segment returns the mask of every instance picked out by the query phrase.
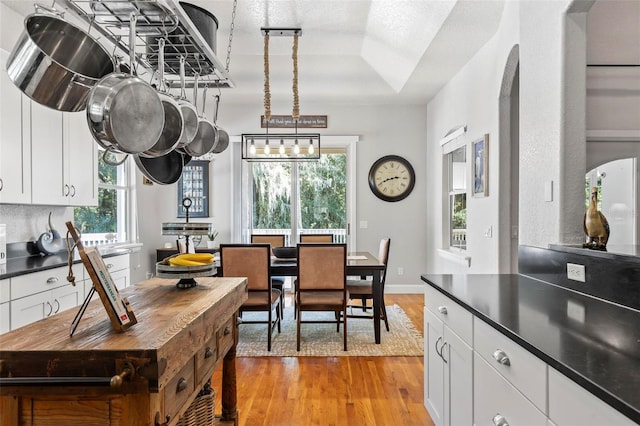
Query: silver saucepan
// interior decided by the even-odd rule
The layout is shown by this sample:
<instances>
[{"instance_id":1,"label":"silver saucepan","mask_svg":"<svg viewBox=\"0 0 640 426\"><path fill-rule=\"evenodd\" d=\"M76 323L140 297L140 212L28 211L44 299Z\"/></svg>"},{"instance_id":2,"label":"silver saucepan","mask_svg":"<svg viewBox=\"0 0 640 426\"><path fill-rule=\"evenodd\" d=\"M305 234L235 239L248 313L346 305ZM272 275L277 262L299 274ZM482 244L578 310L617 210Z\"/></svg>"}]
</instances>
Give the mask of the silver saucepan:
<instances>
[{"instance_id":1,"label":"silver saucepan","mask_svg":"<svg viewBox=\"0 0 640 426\"><path fill-rule=\"evenodd\" d=\"M161 37L158 41L159 47L158 53L159 89L159 97L162 103L164 111L164 126L161 134L157 141L150 149L139 154L151 158L166 154L174 149L178 144L183 133L184 121L181 109L179 105L173 97L166 92L164 77L164 56L165 40Z\"/></svg>"},{"instance_id":2,"label":"silver saucepan","mask_svg":"<svg viewBox=\"0 0 640 426\"><path fill-rule=\"evenodd\" d=\"M182 55L180 58L180 66L179 70L180 74L181 88L180 96L177 101L181 109L184 120L184 126L181 138L178 144L178 148L182 148L186 145L193 141L198 131L198 113L196 107L186 99L185 86L185 59Z\"/></svg>"},{"instance_id":3,"label":"silver saucepan","mask_svg":"<svg viewBox=\"0 0 640 426\"><path fill-rule=\"evenodd\" d=\"M228 133L217 125L217 118L219 110L219 106L220 96L216 94L216 108L213 121L214 126L217 130L218 136L218 142L211 152L217 154L222 152L228 147L229 141L229 137Z\"/></svg>"},{"instance_id":4,"label":"silver saucepan","mask_svg":"<svg viewBox=\"0 0 640 426\"><path fill-rule=\"evenodd\" d=\"M57 110L73 112L84 110L89 92L98 81L115 70L115 64L108 52L94 39L77 27L55 16L37 13L25 17L25 28L9 56L7 63L8 76L19 89L30 98L38 103Z\"/></svg>"},{"instance_id":5,"label":"silver saucepan","mask_svg":"<svg viewBox=\"0 0 640 426\"><path fill-rule=\"evenodd\" d=\"M213 150L218 142L218 135L217 130L210 121L209 121L204 117L204 113L207 87L205 86L203 97L203 104L202 115L198 121L198 131L193 141L183 147L185 153L194 157L199 157ZM196 73L194 84L194 104L197 104L198 76Z\"/></svg>"},{"instance_id":6,"label":"silver saucepan","mask_svg":"<svg viewBox=\"0 0 640 426\"><path fill-rule=\"evenodd\" d=\"M161 135L164 128L164 108L156 90L144 81L135 75L136 60L135 56L136 18L133 13L130 18L130 58L131 74L117 73L110 74L101 79L93 88L89 94L87 102L87 121L91 132L97 143L106 149L113 149L122 153L136 154L149 150L155 145Z\"/></svg>"}]
</instances>

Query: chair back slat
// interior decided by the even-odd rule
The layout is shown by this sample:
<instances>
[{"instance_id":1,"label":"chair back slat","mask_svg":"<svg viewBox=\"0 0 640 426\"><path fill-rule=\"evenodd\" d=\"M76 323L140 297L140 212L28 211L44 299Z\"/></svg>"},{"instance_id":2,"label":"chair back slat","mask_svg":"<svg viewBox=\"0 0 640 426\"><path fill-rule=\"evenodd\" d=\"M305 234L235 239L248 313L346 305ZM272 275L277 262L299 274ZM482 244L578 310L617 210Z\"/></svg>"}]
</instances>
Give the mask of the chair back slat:
<instances>
[{"instance_id":1,"label":"chair back slat","mask_svg":"<svg viewBox=\"0 0 640 426\"><path fill-rule=\"evenodd\" d=\"M298 244L298 288L303 292L306 288L333 290L345 289L346 277L346 244Z\"/></svg>"},{"instance_id":2,"label":"chair back slat","mask_svg":"<svg viewBox=\"0 0 640 426\"><path fill-rule=\"evenodd\" d=\"M254 244L258 243L261 244L270 244L272 249L276 247L283 247L285 244L285 235L281 234L251 234L251 243Z\"/></svg>"},{"instance_id":3,"label":"chair back slat","mask_svg":"<svg viewBox=\"0 0 640 426\"><path fill-rule=\"evenodd\" d=\"M300 234L300 243L334 243L334 234Z\"/></svg>"},{"instance_id":4,"label":"chair back slat","mask_svg":"<svg viewBox=\"0 0 640 426\"><path fill-rule=\"evenodd\" d=\"M270 290L271 286L270 267L270 244L234 245L226 245L222 244L220 247L223 276L228 277L247 277L249 290Z\"/></svg>"}]
</instances>

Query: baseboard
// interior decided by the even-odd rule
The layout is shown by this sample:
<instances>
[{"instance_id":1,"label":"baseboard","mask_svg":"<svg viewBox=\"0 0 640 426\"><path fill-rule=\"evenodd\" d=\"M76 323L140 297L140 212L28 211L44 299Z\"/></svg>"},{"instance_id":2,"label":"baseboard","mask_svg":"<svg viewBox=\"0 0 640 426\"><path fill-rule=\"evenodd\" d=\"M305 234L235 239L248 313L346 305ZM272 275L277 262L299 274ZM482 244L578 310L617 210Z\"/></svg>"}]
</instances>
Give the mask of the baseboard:
<instances>
[{"instance_id":1,"label":"baseboard","mask_svg":"<svg viewBox=\"0 0 640 426\"><path fill-rule=\"evenodd\" d=\"M421 284L392 284L394 285L387 284L385 287L385 293L390 294L424 294L424 290L425 286Z\"/></svg>"}]
</instances>

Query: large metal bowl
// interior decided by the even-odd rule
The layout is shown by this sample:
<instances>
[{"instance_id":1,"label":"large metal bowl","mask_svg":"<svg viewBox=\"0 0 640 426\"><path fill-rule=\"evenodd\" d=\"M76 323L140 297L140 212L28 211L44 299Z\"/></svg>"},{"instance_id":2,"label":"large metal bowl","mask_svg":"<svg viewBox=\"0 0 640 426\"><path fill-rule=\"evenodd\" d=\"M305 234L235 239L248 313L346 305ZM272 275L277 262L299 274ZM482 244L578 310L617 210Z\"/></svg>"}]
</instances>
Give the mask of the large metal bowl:
<instances>
[{"instance_id":1,"label":"large metal bowl","mask_svg":"<svg viewBox=\"0 0 640 426\"><path fill-rule=\"evenodd\" d=\"M280 259L295 259L297 256L297 247L274 247L276 248L272 248L272 253L273 251L274 256Z\"/></svg>"}]
</instances>

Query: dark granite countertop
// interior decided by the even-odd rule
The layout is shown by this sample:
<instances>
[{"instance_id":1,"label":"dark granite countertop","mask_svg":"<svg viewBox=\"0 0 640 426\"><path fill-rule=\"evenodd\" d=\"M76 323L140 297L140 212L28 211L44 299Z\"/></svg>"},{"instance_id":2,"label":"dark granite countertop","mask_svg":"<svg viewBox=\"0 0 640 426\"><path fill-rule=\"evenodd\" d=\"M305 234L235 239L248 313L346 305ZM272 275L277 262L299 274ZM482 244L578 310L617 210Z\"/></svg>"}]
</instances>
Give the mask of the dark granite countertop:
<instances>
[{"instance_id":1,"label":"dark granite countertop","mask_svg":"<svg viewBox=\"0 0 640 426\"><path fill-rule=\"evenodd\" d=\"M45 255L37 255L13 258L8 259L6 264L0 266L4 267L0 271L0 279L5 279L36 272L51 269L68 265L68 252L60 254L44 256ZM99 253L105 258L130 253L130 249L123 248L117 249L109 249L101 248ZM79 263L82 261L76 251L74 255L73 263Z\"/></svg>"},{"instance_id":2,"label":"dark granite countertop","mask_svg":"<svg viewBox=\"0 0 640 426\"><path fill-rule=\"evenodd\" d=\"M640 423L640 312L635 310L524 276L504 274L470 275L443 275L427 274L421 276L422 280L459 303L469 311L524 347L552 367L556 369L634 421Z\"/></svg>"}]
</instances>

